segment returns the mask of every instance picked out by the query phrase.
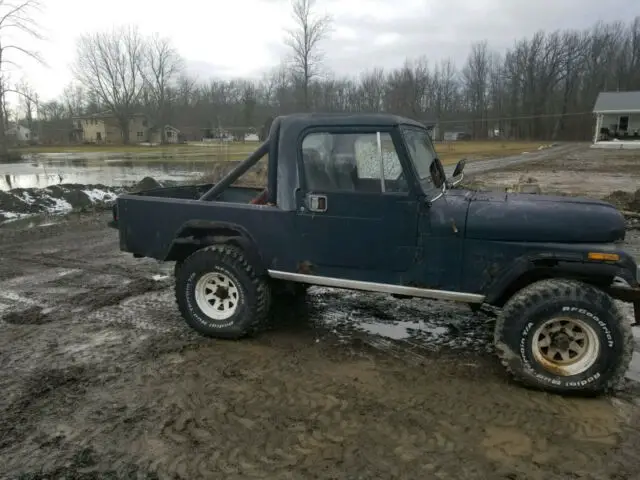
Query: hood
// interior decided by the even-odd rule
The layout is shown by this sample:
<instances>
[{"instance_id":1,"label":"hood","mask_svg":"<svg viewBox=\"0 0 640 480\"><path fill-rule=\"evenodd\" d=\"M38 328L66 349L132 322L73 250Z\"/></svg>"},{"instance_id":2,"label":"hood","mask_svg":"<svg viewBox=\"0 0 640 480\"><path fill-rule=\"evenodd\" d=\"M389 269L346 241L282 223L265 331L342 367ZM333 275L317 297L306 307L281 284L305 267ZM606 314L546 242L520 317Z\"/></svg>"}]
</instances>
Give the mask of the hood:
<instances>
[{"instance_id":1,"label":"hood","mask_svg":"<svg viewBox=\"0 0 640 480\"><path fill-rule=\"evenodd\" d=\"M476 192L471 195L466 227L466 238L487 240L566 243L609 243L625 238L625 221L623 215L612 205L606 202L584 198L527 194L518 194L491 192Z\"/></svg>"}]
</instances>

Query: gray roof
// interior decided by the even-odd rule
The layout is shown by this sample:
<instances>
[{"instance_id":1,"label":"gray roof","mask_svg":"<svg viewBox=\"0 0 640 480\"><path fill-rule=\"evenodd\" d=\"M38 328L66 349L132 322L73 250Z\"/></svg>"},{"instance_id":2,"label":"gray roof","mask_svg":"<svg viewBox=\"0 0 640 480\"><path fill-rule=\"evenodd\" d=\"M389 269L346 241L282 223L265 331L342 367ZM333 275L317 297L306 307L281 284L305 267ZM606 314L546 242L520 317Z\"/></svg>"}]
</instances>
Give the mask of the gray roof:
<instances>
[{"instance_id":1,"label":"gray roof","mask_svg":"<svg viewBox=\"0 0 640 480\"><path fill-rule=\"evenodd\" d=\"M623 112L640 111L640 91L627 91L625 92L601 92L598 96L593 109L594 113L603 112Z\"/></svg>"}]
</instances>

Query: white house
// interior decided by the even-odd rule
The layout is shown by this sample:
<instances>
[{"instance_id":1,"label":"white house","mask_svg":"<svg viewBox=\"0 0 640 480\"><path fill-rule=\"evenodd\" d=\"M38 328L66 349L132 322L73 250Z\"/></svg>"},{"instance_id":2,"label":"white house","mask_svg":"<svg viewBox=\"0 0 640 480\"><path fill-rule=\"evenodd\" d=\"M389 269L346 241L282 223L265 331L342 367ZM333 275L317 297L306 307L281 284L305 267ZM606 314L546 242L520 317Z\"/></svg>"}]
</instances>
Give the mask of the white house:
<instances>
[{"instance_id":1,"label":"white house","mask_svg":"<svg viewBox=\"0 0 640 480\"><path fill-rule=\"evenodd\" d=\"M171 144L178 143L179 139L180 130L170 125L165 125L163 128L164 132L164 136L165 142ZM162 143L162 138L161 131L158 127L154 130L149 132L149 141L152 143Z\"/></svg>"},{"instance_id":2,"label":"white house","mask_svg":"<svg viewBox=\"0 0 640 480\"><path fill-rule=\"evenodd\" d=\"M37 134L33 135L32 134L30 129L21 125L14 125L5 130L5 135L14 137L17 142L24 143L34 142L38 140Z\"/></svg>"},{"instance_id":3,"label":"white house","mask_svg":"<svg viewBox=\"0 0 640 480\"><path fill-rule=\"evenodd\" d=\"M593 142L594 146L619 148L632 147L640 147L640 91L628 91L624 92L601 92L598 96L593 111L596 117L596 123Z\"/></svg>"}]
</instances>

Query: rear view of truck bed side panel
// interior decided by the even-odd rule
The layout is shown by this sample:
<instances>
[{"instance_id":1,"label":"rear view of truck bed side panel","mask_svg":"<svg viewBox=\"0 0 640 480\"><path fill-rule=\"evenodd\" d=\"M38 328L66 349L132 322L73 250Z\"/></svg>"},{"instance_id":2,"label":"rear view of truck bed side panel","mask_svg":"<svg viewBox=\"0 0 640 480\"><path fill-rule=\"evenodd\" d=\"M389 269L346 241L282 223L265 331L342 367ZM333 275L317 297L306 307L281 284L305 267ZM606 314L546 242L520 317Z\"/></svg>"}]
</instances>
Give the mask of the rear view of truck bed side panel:
<instances>
[{"instance_id":1,"label":"rear view of truck bed side panel","mask_svg":"<svg viewBox=\"0 0 640 480\"><path fill-rule=\"evenodd\" d=\"M188 222L225 222L239 225L251 234L254 244L259 247L261 255L267 266L276 266L280 268L289 268L293 263L296 253L282 246L291 245L291 239L285 237L294 230L294 212L285 212L274 207L270 207L242 204L210 202L183 199L128 195L123 195L117 199L117 208L121 250L135 254L160 260L166 260L173 243Z\"/></svg>"}]
</instances>

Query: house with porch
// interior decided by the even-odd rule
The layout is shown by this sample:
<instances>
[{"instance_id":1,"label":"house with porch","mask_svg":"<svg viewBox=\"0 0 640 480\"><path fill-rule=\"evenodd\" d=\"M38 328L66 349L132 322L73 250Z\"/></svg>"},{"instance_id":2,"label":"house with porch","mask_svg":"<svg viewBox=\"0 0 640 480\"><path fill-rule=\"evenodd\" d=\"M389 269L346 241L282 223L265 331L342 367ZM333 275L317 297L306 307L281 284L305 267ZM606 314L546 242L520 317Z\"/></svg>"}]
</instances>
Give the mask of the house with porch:
<instances>
[{"instance_id":1,"label":"house with porch","mask_svg":"<svg viewBox=\"0 0 640 480\"><path fill-rule=\"evenodd\" d=\"M596 122L592 148L640 148L640 91L627 91L625 92L601 92L598 96L594 106L593 112L596 118Z\"/></svg>"}]
</instances>

